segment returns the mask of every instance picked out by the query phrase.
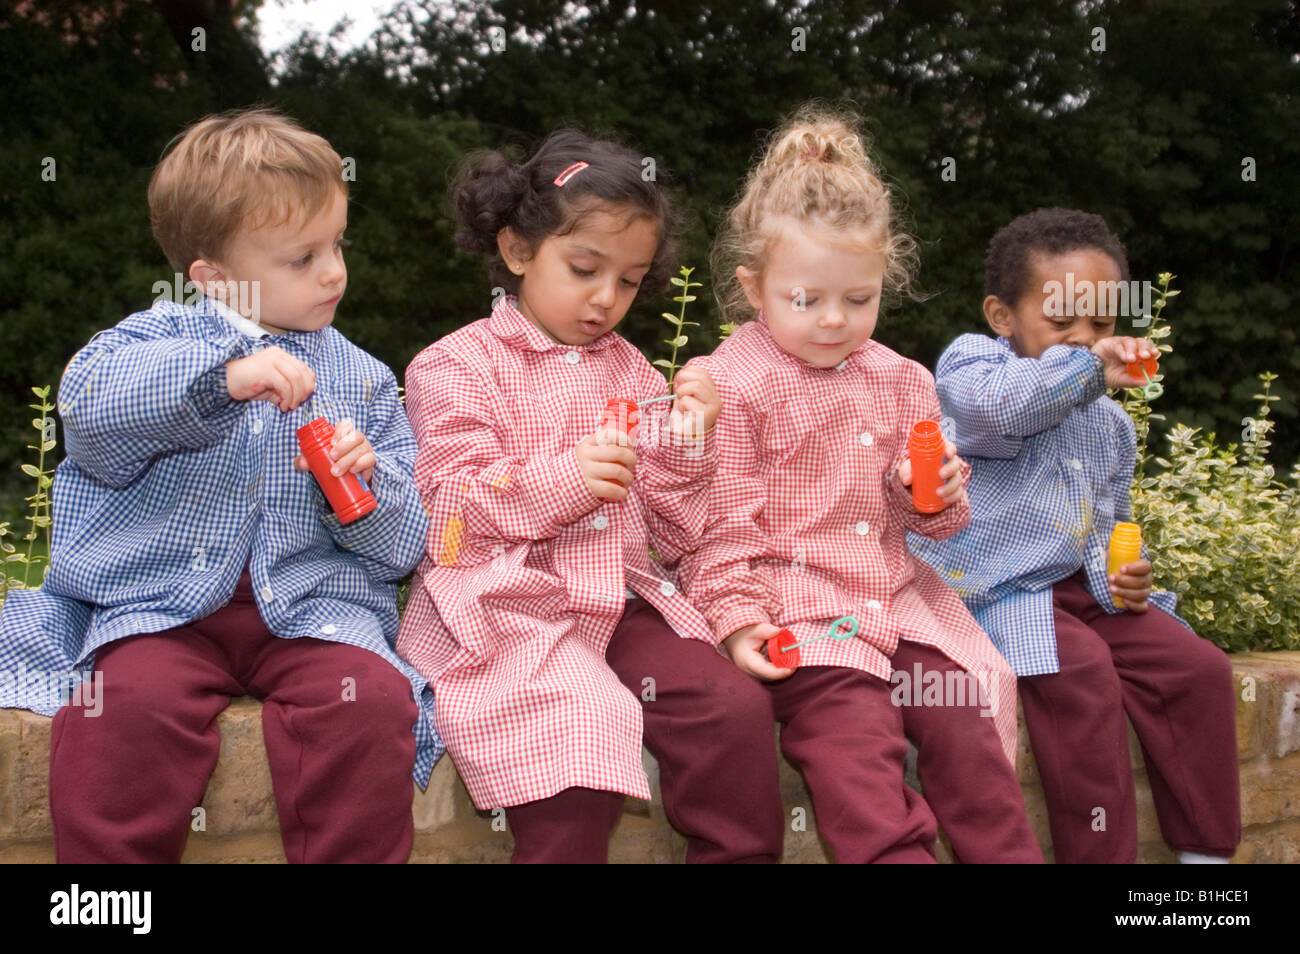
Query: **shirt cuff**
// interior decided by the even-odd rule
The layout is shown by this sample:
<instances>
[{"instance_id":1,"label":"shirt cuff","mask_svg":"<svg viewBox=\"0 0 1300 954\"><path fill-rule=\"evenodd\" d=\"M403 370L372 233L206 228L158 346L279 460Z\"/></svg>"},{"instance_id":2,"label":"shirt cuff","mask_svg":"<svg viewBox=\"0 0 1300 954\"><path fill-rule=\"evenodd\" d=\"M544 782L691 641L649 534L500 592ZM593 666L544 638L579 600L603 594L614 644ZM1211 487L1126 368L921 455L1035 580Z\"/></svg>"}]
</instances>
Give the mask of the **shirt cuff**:
<instances>
[{"instance_id":1,"label":"shirt cuff","mask_svg":"<svg viewBox=\"0 0 1300 954\"><path fill-rule=\"evenodd\" d=\"M771 624L770 618L760 606L751 603L729 602L726 605L709 614L709 621L714 633L715 645L720 645L733 633L748 626L762 623Z\"/></svg>"}]
</instances>

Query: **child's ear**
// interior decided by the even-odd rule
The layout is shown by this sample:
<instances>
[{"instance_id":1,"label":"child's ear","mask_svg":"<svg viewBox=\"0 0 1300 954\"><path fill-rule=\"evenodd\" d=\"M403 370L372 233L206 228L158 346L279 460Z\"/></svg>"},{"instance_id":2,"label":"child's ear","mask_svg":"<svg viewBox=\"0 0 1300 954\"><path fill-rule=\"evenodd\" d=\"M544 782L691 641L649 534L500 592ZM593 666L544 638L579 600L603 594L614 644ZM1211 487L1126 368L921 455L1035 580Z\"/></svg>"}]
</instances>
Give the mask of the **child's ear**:
<instances>
[{"instance_id":1,"label":"child's ear","mask_svg":"<svg viewBox=\"0 0 1300 954\"><path fill-rule=\"evenodd\" d=\"M762 310L762 301L759 286L759 276L757 272L744 266L736 266L736 276L748 301L757 313Z\"/></svg>"},{"instance_id":2,"label":"child's ear","mask_svg":"<svg viewBox=\"0 0 1300 954\"><path fill-rule=\"evenodd\" d=\"M530 257L527 243L510 227L503 227L498 233L497 238L498 249L508 269L516 275L522 274L524 265Z\"/></svg>"},{"instance_id":3,"label":"child's ear","mask_svg":"<svg viewBox=\"0 0 1300 954\"><path fill-rule=\"evenodd\" d=\"M988 295L984 300L982 306L983 313L991 329L1000 337L1012 337L1012 313L1010 307L998 297L994 295Z\"/></svg>"},{"instance_id":4,"label":"child's ear","mask_svg":"<svg viewBox=\"0 0 1300 954\"><path fill-rule=\"evenodd\" d=\"M197 259L189 265L188 276L193 283L203 290L204 294L210 297L222 298L218 291L224 292L227 279L221 266L217 263L204 259Z\"/></svg>"}]
</instances>

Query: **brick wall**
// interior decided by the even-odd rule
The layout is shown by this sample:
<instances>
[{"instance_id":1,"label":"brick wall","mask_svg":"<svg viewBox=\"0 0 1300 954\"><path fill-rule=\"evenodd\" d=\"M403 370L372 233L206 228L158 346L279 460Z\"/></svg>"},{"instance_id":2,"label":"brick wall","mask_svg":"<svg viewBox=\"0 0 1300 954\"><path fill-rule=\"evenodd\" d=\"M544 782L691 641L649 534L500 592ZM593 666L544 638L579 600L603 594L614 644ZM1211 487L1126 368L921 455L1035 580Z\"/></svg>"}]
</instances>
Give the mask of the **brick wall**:
<instances>
[{"instance_id":1,"label":"brick wall","mask_svg":"<svg viewBox=\"0 0 1300 954\"><path fill-rule=\"evenodd\" d=\"M1234 863L1300 863L1300 652L1238 654L1232 657L1238 690L1238 721L1244 838ZM252 699L238 699L220 718L222 745L220 759L203 800L206 830L190 832L184 862L284 862L261 731L259 705ZM21 710L0 710L0 862L53 862L54 852L48 806L48 752L50 720ZM501 821L477 815L448 757L438 764L427 792L416 792L413 808L416 832L412 863L506 862L513 842ZM682 862L685 841L669 827L658 799L657 773L653 760L645 756L655 798L650 803L629 799L610 846L612 862ZM797 772L782 760L782 791L790 818L796 808L805 808L806 830L786 831L784 861L791 863L826 862L807 792ZM1173 862L1174 856L1161 840L1138 745L1130 738L1138 792L1140 863ZM1020 741L1019 773L1031 822L1050 861L1050 836L1038 777L1022 722ZM940 845L940 860L951 860L945 846Z\"/></svg>"}]
</instances>

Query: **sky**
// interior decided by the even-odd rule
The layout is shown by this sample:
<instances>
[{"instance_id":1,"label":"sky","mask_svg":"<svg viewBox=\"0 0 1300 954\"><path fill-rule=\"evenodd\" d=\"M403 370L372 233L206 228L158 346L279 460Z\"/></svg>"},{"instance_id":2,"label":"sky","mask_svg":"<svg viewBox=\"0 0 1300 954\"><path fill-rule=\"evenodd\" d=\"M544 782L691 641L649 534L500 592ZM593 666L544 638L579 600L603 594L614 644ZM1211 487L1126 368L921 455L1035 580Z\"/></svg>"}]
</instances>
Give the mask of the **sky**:
<instances>
[{"instance_id":1,"label":"sky","mask_svg":"<svg viewBox=\"0 0 1300 954\"><path fill-rule=\"evenodd\" d=\"M305 28L324 36L345 16L353 21L353 27L342 37L341 48L348 48L360 45L379 25L381 15L396 5L396 0L266 0L257 13L263 51L268 55L292 43Z\"/></svg>"}]
</instances>

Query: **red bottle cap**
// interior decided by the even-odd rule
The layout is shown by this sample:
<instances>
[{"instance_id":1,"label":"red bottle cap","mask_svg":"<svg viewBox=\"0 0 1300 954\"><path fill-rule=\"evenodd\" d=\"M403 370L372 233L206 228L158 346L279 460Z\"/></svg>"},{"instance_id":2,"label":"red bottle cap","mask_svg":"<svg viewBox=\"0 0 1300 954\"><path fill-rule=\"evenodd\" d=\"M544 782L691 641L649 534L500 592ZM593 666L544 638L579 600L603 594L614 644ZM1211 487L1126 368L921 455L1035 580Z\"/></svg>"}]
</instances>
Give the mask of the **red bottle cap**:
<instances>
[{"instance_id":1,"label":"red bottle cap","mask_svg":"<svg viewBox=\"0 0 1300 954\"><path fill-rule=\"evenodd\" d=\"M636 426L639 418L638 406L635 401L624 399L609 399L603 412L599 427L603 429L612 429L621 431L624 435L629 435L632 428Z\"/></svg>"},{"instance_id":2,"label":"red bottle cap","mask_svg":"<svg viewBox=\"0 0 1300 954\"><path fill-rule=\"evenodd\" d=\"M1153 377L1158 371L1158 357L1153 357L1143 360L1136 360L1127 364L1126 369L1127 373L1131 376L1138 379L1144 379L1144 370L1145 372L1145 377Z\"/></svg>"},{"instance_id":3,"label":"red bottle cap","mask_svg":"<svg viewBox=\"0 0 1300 954\"><path fill-rule=\"evenodd\" d=\"M796 647L790 648L796 641L794 636L789 629L783 629L767 639L765 644L768 657L772 664L781 668L794 669L800 666L800 650Z\"/></svg>"}]
</instances>

